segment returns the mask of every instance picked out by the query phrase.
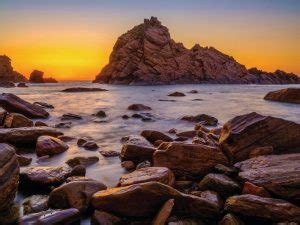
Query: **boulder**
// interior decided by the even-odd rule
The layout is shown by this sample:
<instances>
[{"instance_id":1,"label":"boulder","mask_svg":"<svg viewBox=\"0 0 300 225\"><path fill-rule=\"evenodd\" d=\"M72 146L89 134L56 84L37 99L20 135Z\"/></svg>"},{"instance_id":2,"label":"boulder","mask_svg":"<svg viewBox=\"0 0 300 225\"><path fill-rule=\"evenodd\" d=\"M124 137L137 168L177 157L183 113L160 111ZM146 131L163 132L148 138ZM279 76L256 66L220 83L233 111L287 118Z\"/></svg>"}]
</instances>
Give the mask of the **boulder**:
<instances>
[{"instance_id":1,"label":"boulder","mask_svg":"<svg viewBox=\"0 0 300 225\"><path fill-rule=\"evenodd\" d=\"M105 112L106 111L100 110L94 115L101 118L106 117L107 117L107 116Z\"/></svg>"},{"instance_id":2,"label":"boulder","mask_svg":"<svg viewBox=\"0 0 300 225\"><path fill-rule=\"evenodd\" d=\"M157 150L153 155L153 160L154 166L162 167L166 167L172 170L175 175L179 176L184 175L194 177L204 177L207 173L212 172L213 168L218 164L222 164L226 165L229 163L226 157L218 147L212 147L204 145L198 144L190 144L174 143L170 143L165 149L161 150Z\"/></svg>"},{"instance_id":3,"label":"boulder","mask_svg":"<svg viewBox=\"0 0 300 225\"><path fill-rule=\"evenodd\" d=\"M38 127L41 126L49 126L44 122L40 121L36 121L34 124L34 126Z\"/></svg>"},{"instance_id":4,"label":"boulder","mask_svg":"<svg viewBox=\"0 0 300 225\"><path fill-rule=\"evenodd\" d=\"M24 215L41 212L49 209L48 202L48 196L46 195L32 195L32 196L25 198L22 203L23 207L23 211Z\"/></svg>"},{"instance_id":5,"label":"boulder","mask_svg":"<svg viewBox=\"0 0 300 225\"><path fill-rule=\"evenodd\" d=\"M181 118L181 120L185 120L187 121L200 123L201 125L210 126L217 126L218 122L218 121L219 120L214 117L206 114L198 114L200 115L192 116L185 116ZM194 129L197 130L199 129Z\"/></svg>"},{"instance_id":6,"label":"boulder","mask_svg":"<svg viewBox=\"0 0 300 225\"><path fill-rule=\"evenodd\" d=\"M239 195L230 197L226 201L225 206L225 210L243 215L252 217L256 217L266 219L273 221L281 221L300 222L300 209L299 207L288 202L283 200L277 199L260 197L255 195Z\"/></svg>"},{"instance_id":7,"label":"boulder","mask_svg":"<svg viewBox=\"0 0 300 225\"><path fill-rule=\"evenodd\" d=\"M2 93L0 96L0 106L10 113L19 113L29 118L47 118L50 114L41 107L34 104L32 104L24 100L13 94L7 93Z\"/></svg>"},{"instance_id":8,"label":"boulder","mask_svg":"<svg viewBox=\"0 0 300 225\"><path fill-rule=\"evenodd\" d=\"M75 208L82 212L86 211L90 205L90 200L93 194L99 191L104 190L107 188L103 183L96 181L73 181L62 185L56 188L50 193L48 202L50 207L55 208L63 209L70 208Z\"/></svg>"},{"instance_id":9,"label":"boulder","mask_svg":"<svg viewBox=\"0 0 300 225\"><path fill-rule=\"evenodd\" d=\"M35 102L32 104L38 105L44 108L53 109L54 109L54 106L48 103L44 102Z\"/></svg>"},{"instance_id":10,"label":"boulder","mask_svg":"<svg viewBox=\"0 0 300 225\"><path fill-rule=\"evenodd\" d=\"M231 213L227 213L229 214L226 214L218 224L219 225L244 225L245 223L238 218L238 217Z\"/></svg>"},{"instance_id":11,"label":"boulder","mask_svg":"<svg viewBox=\"0 0 300 225\"><path fill-rule=\"evenodd\" d=\"M153 110L152 109L152 108L148 106L141 104L133 104L129 106L128 105L128 110L137 111Z\"/></svg>"},{"instance_id":12,"label":"boulder","mask_svg":"<svg viewBox=\"0 0 300 225\"><path fill-rule=\"evenodd\" d=\"M256 185L264 188L271 193L282 198L287 199L292 201L296 201L300 202L300 192L299 188L300 182L299 175L300 177L300 153L296 154L272 155L262 156L254 158L235 164L235 165L240 171L239 176L242 180L247 181Z\"/></svg>"},{"instance_id":13,"label":"boulder","mask_svg":"<svg viewBox=\"0 0 300 225\"><path fill-rule=\"evenodd\" d=\"M20 83L18 83L17 87L25 88L28 87L26 83L22 82Z\"/></svg>"},{"instance_id":14,"label":"boulder","mask_svg":"<svg viewBox=\"0 0 300 225\"><path fill-rule=\"evenodd\" d=\"M180 92L175 92L168 94L168 96L177 97L183 97L186 95L184 93Z\"/></svg>"},{"instance_id":15,"label":"boulder","mask_svg":"<svg viewBox=\"0 0 300 225\"><path fill-rule=\"evenodd\" d=\"M134 184L143 183L151 181L156 181L170 186L174 186L175 178L173 172L168 169L169 168L159 167L145 167L147 168L142 168L138 169L131 173L123 175L120 179L118 185L119 186L128 186Z\"/></svg>"},{"instance_id":16,"label":"boulder","mask_svg":"<svg viewBox=\"0 0 300 225\"><path fill-rule=\"evenodd\" d=\"M263 187L258 186L247 181L244 184L242 192L242 194L250 194L259 196L264 197L271 197L267 190Z\"/></svg>"},{"instance_id":17,"label":"boulder","mask_svg":"<svg viewBox=\"0 0 300 225\"><path fill-rule=\"evenodd\" d=\"M282 102L293 103L300 104L300 88L286 88L288 89L283 89L275 91L270 92L265 95L264 99L266 100Z\"/></svg>"},{"instance_id":18,"label":"boulder","mask_svg":"<svg viewBox=\"0 0 300 225\"><path fill-rule=\"evenodd\" d=\"M81 120L82 118L82 116L75 114L71 113L67 113L62 115L61 120Z\"/></svg>"},{"instance_id":19,"label":"boulder","mask_svg":"<svg viewBox=\"0 0 300 225\"><path fill-rule=\"evenodd\" d=\"M0 143L0 198L0 212L3 211L7 210L11 204L12 204L16 194L18 188L19 178L19 166L17 158L17 156L15 153L15 149L11 146L7 144L3 143Z\"/></svg>"},{"instance_id":20,"label":"boulder","mask_svg":"<svg viewBox=\"0 0 300 225\"><path fill-rule=\"evenodd\" d=\"M147 167L151 167L151 162L147 160L142 162L141 161L138 165L137 163L136 169L147 168Z\"/></svg>"},{"instance_id":21,"label":"boulder","mask_svg":"<svg viewBox=\"0 0 300 225\"><path fill-rule=\"evenodd\" d=\"M199 185L199 189L203 191L207 190L211 190L215 191L221 195L222 197L226 198L233 195L238 194L241 190L240 184L236 182L236 181L229 177L223 174L219 174L209 173L211 174L207 174L200 182Z\"/></svg>"},{"instance_id":22,"label":"boulder","mask_svg":"<svg viewBox=\"0 0 300 225\"><path fill-rule=\"evenodd\" d=\"M100 154L105 157L116 157L120 155L120 152L115 151L111 150L112 151L104 150L106 151L103 150L98 152L100 153Z\"/></svg>"},{"instance_id":23,"label":"boulder","mask_svg":"<svg viewBox=\"0 0 300 225\"><path fill-rule=\"evenodd\" d=\"M121 161L125 161L130 160L136 163L142 162L143 161L148 160L152 161L152 156L156 149L152 147L146 147L138 145L128 144L124 144L121 151L120 155Z\"/></svg>"},{"instance_id":24,"label":"boulder","mask_svg":"<svg viewBox=\"0 0 300 225\"><path fill-rule=\"evenodd\" d=\"M185 131L177 133L175 134L179 137L181 137L192 138L196 136L197 136L198 132L195 130L191 130L189 131Z\"/></svg>"},{"instance_id":25,"label":"boulder","mask_svg":"<svg viewBox=\"0 0 300 225\"><path fill-rule=\"evenodd\" d=\"M275 154L279 154L296 152L300 152L300 124L282 119L269 116L263 116L254 112L236 117L230 120L223 126L219 142L223 149L231 160L235 162L242 161L248 159L251 151L257 147L272 146Z\"/></svg>"},{"instance_id":26,"label":"boulder","mask_svg":"<svg viewBox=\"0 0 300 225\"><path fill-rule=\"evenodd\" d=\"M98 149L99 147L96 142L92 141L88 141L86 142L81 146L87 150L91 150L92 151Z\"/></svg>"},{"instance_id":27,"label":"boulder","mask_svg":"<svg viewBox=\"0 0 300 225\"><path fill-rule=\"evenodd\" d=\"M61 91L64 92L72 92L70 93L75 92L95 92L108 91L108 90L100 88L95 88L79 87L71 87L73 88L68 88Z\"/></svg>"},{"instance_id":28,"label":"boulder","mask_svg":"<svg viewBox=\"0 0 300 225\"><path fill-rule=\"evenodd\" d=\"M80 213L77 209L71 208L63 210L49 210L37 213L30 214L22 217L19 221L18 225L31 225L35 224L52 225L56 225L60 224L67 225L72 225L77 223L80 222Z\"/></svg>"},{"instance_id":29,"label":"boulder","mask_svg":"<svg viewBox=\"0 0 300 225\"><path fill-rule=\"evenodd\" d=\"M61 132L49 127L24 127L22 128L16 128L0 129L0 142L4 142L9 143L15 145L31 144L35 144L38 138L38 137L46 135L55 137L63 134Z\"/></svg>"},{"instance_id":30,"label":"boulder","mask_svg":"<svg viewBox=\"0 0 300 225\"><path fill-rule=\"evenodd\" d=\"M213 218L219 214L219 207L213 203L202 198L190 195L187 195L177 191L171 187L157 182L146 182L148 183L135 184L130 186L115 188L113 188L95 193L92 198L92 205L96 210L101 210L121 216L136 217L150 216L155 214L160 207L162 207L165 202L170 199L174 199L174 205L173 212L177 215L191 215L208 218Z\"/></svg>"},{"instance_id":31,"label":"boulder","mask_svg":"<svg viewBox=\"0 0 300 225\"><path fill-rule=\"evenodd\" d=\"M4 123L4 127L9 128L27 127L32 127L33 125L33 121L26 117L21 114L15 113L8 113L10 114L6 115Z\"/></svg>"},{"instance_id":32,"label":"boulder","mask_svg":"<svg viewBox=\"0 0 300 225\"><path fill-rule=\"evenodd\" d=\"M135 135L128 135L130 136L125 136L121 138L121 142L124 144L130 144L142 146L149 147L153 147L152 144L151 144L143 137Z\"/></svg>"},{"instance_id":33,"label":"boulder","mask_svg":"<svg viewBox=\"0 0 300 225\"><path fill-rule=\"evenodd\" d=\"M89 166L98 162L99 161L99 157L95 156L86 157L80 156L76 156L78 157L75 157L66 161L66 162L69 166L74 167L78 165L81 165L85 167Z\"/></svg>"},{"instance_id":34,"label":"boulder","mask_svg":"<svg viewBox=\"0 0 300 225\"><path fill-rule=\"evenodd\" d=\"M32 159L33 158L20 155L17 155L17 159L20 167L25 166L27 166L31 164L32 160Z\"/></svg>"},{"instance_id":35,"label":"boulder","mask_svg":"<svg viewBox=\"0 0 300 225\"><path fill-rule=\"evenodd\" d=\"M174 206L174 199L169 199L169 200L165 202L163 206L162 206L157 214L154 219L152 223L154 225L165 225L167 220L171 213Z\"/></svg>"},{"instance_id":36,"label":"boulder","mask_svg":"<svg viewBox=\"0 0 300 225\"><path fill-rule=\"evenodd\" d=\"M122 220L118 217L109 213L101 211L95 210L92 216L91 221L91 225L121 225Z\"/></svg>"},{"instance_id":37,"label":"boulder","mask_svg":"<svg viewBox=\"0 0 300 225\"><path fill-rule=\"evenodd\" d=\"M52 155L58 154L63 152L67 150L69 147L69 146L59 139L54 137L48 136L41 136L37 139L36 148L36 152L37 156Z\"/></svg>"},{"instance_id":38,"label":"boulder","mask_svg":"<svg viewBox=\"0 0 300 225\"><path fill-rule=\"evenodd\" d=\"M149 142L153 144L155 141L160 140L166 142L172 142L173 140L172 138L165 134L161 132L153 130L144 130L143 132L142 130L141 136L142 136L149 141Z\"/></svg>"}]
</instances>

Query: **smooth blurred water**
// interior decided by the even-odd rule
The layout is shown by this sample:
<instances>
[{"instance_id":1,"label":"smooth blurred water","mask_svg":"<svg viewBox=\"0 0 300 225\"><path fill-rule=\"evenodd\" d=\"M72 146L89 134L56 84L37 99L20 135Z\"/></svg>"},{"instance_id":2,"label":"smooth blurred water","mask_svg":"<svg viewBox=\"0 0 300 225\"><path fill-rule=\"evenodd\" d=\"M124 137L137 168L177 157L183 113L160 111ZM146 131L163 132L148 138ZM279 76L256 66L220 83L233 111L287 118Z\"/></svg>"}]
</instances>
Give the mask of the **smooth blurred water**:
<instances>
[{"instance_id":1,"label":"smooth blurred water","mask_svg":"<svg viewBox=\"0 0 300 225\"><path fill-rule=\"evenodd\" d=\"M0 88L0 92L6 92L13 93L30 102L43 101L54 105L55 109L49 110L51 117L43 121L51 125L61 122L59 117L65 113L74 113L83 116L83 121L74 121L71 129L61 129L65 135L74 136L78 138L85 136L90 136L96 141L102 150L110 150L121 151L120 139L125 135L138 134L145 129L153 129L165 132L172 128L182 131L192 129L195 124L179 120L184 115L196 115L202 113L211 115L219 119L220 125L235 116L255 111L264 115L271 115L300 123L300 106L296 104L274 102L262 100L267 92L288 87L300 87L300 85L185 85L159 86L117 86L94 84L87 82L68 82L70 83L46 84L30 84L30 88ZM27 154L33 158L32 165L47 165L52 166L63 165L67 159L82 155L87 156L96 155L100 158L100 162L87 168L87 176L101 181L111 187L116 184L121 175L125 172L120 165L119 157L109 158L103 158L98 151L93 152L78 148L75 140L68 143L70 147L68 151L50 158L44 162L37 163L35 154ZM122 114L132 115L134 113L126 109L132 103L141 103L149 106L154 110L150 111L156 118L156 122L143 122L138 119L122 120ZM66 88L75 86L88 87L100 87L110 90L106 92L97 92L65 93L60 91ZM108 116L105 123L97 123L93 121L98 118L91 115L99 110L104 110ZM169 97L168 94L175 91L185 92L186 97ZM172 99L176 102L158 101L160 99ZM197 94L187 93L193 89L200 92ZM202 101L193 101L193 99L202 99Z\"/></svg>"}]
</instances>

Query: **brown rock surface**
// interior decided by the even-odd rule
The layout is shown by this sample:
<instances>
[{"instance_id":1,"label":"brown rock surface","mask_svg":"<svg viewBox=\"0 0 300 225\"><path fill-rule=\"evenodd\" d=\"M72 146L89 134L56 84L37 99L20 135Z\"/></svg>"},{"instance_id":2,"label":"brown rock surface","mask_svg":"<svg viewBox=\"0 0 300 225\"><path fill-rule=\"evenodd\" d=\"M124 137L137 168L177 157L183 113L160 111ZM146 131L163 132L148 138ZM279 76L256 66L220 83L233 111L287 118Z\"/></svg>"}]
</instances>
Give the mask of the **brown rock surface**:
<instances>
[{"instance_id":1,"label":"brown rock surface","mask_svg":"<svg viewBox=\"0 0 300 225\"><path fill-rule=\"evenodd\" d=\"M228 165L228 160L219 148L198 144L187 144L175 143L171 143L165 147L167 148L161 150L157 150L153 155L153 160L154 166L165 167L170 169L177 175L186 175L194 177L202 177L213 170L216 164L221 164Z\"/></svg>"},{"instance_id":2,"label":"brown rock surface","mask_svg":"<svg viewBox=\"0 0 300 225\"><path fill-rule=\"evenodd\" d=\"M95 210L91 219L91 225L119 225L123 224L121 222L122 220L118 217L114 215L110 214L106 212Z\"/></svg>"},{"instance_id":3,"label":"brown rock surface","mask_svg":"<svg viewBox=\"0 0 300 225\"><path fill-rule=\"evenodd\" d=\"M236 216L233 214L229 213L227 214L226 214L218 224L219 225L243 225L246 224L242 221Z\"/></svg>"},{"instance_id":4,"label":"brown rock surface","mask_svg":"<svg viewBox=\"0 0 300 225\"><path fill-rule=\"evenodd\" d=\"M37 139L36 148L36 152L37 156L52 155L58 154L63 152L67 150L69 147L69 146L59 139L54 137L48 136L41 136Z\"/></svg>"},{"instance_id":5,"label":"brown rock surface","mask_svg":"<svg viewBox=\"0 0 300 225\"><path fill-rule=\"evenodd\" d=\"M272 146L274 150L274 154L278 154L296 152L300 152L300 124L282 119L269 116L263 116L254 112L251 113L235 117L224 124L220 137L219 142L229 158L236 162L248 159L251 151L257 147Z\"/></svg>"},{"instance_id":6,"label":"brown rock surface","mask_svg":"<svg viewBox=\"0 0 300 225\"><path fill-rule=\"evenodd\" d=\"M300 222L300 209L299 207L288 202L283 200L270 198L265 198L254 195L240 195L236 196L229 197L226 201L225 206L225 210L231 212L253 217L268 219L274 221L281 221Z\"/></svg>"},{"instance_id":7,"label":"brown rock surface","mask_svg":"<svg viewBox=\"0 0 300 225\"><path fill-rule=\"evenodd\" d=\"M165 134L161 132L153 130L145 130L141 132L141 136L142 136L148 140L149 142L153 144L155 141L160 140L166 142L172 142L173 140L172 138Z\"/></svg>"},{"instance_id":8,"label":"brown rock surface","mask_svg":"<svg viewBox=\"0 0 300 225\"><path fill-rule=\"evenodd\" d=\"M121 160L124 161L130 160L136 163L138 163L147 160L152 160L152 156L156 149L152 147L147 147L139 145L128 144L124 144L121 151L120 156Z\"/></svg>"},{"instance_id":9,"label":"brown rock surface","mask_svg":"<svg viewBox=\"0 0 300 225\"><path fill-rule=\"evenodd\" d=\"M105 66L96 78L94 82L108 83L113 84L128 84L132 85L190 83L273 83L280 81L283 83L299 83L299 78L295 75L283 73L276 75L276 79L269 75L263 76L259 74L250 72L242 65L235 61L233 57L226 55L212 47L203 47L196 45L191 49L185 48L182 43L176 43L171 37L167 27L163 26L157 18L152 17L149 19L145 19L143 23L133 28L119 37L110 56L109 64ZM272 77L268 81L267 77Z\"/></svg>"},{"instance_id":10,"label":"brown rock surface","mask_svg":"<svg viewBox=\"0 0 300 225\"><path fill-rule=\"evenodd\" d=\"M156 181L170 186L174 186L175 178L173 172L167 168L163 167L147 167L145 168L141 168L134 171L132 173L126 174L121 177L119 181L118 186L128 186L134 184L143 183L151 181Z\"/></svg>"},{"instance_id":11,"label":"brown rock surface","mask_svg":"<svg viewBox=\"0 0 300 225\"><path fill-rule=\"evenodd\" d=\"M4 123L4 127L9 128L27 127L32 127L33 125L33 121L26 117L21 114L15 113L10 113L6 115Z\"/></svg>"},{"instance_id":12,"label":"brown rock surface","mask_svg":"<svg viewBox=\"0 0 300 225\"><path fill-rule=\"evenodd\" d=\"M300 202L300 188L299 190L300 182L300 153L296 154L272 155L262 156L254 158L235 164L236 167L240 169L239 177L243 180L265 188L271 193L282 198L287 199L292 201L296 201Z\"/></svg>"},{"instance_id":13,"label":"brown rock surface","mask_svg":"<svg viewBox=\"0 0 300 225\"><path fill-rule=\"evenodd\" d=\"M95 156L86 157L80 156L76 156L78 157L75 157L71 159L67 160L67 162L66 162L69 166L74 167L78 165L81 165L85 167L89 166L98 162L99 161L99 157Z\"/></svg>"},{"instance_id":14,"label":"brown rock surface","mask_svg":"<svg viewBox=\"0 0 300 225\"><path fill-rule=\"evenodd\" d=\"M10 113L19 113L29 118L47 118L50 114L41 107L30 103L24 100L13 94L7 93L2 93L0 96L0 106Z\"/></svg>"},{"instance_id":15,"label":"brown rock surface","mask_svg":"<svg viewBox=\"0 0 300 225\"><path fill-rule=\"evenodd\" d=\"M191 215L209 218L213 218L219 214L219 210L218 206L211 202L199 197L184 194L177 191L171 187L157 182L148 182L124 187L113 188L95 193L92 198L92 205L95 209L104 211L118 215L125 216L141 217L154 215L161 206L169 199L174 199L174 206L173 210L176 215Z\"/></svg>"},{"instance_id":16,"label":"brown rock surface","mask_svg":"<svg viewBox=\"0 0 300 225\"><path fill-rule=\"evenodd\" d=\"M169 199L169 200L165 202L163 206L162 206L157 214L154 219L152 223L154 225L165 225L167 220L171 213L174 206L174 199Z\"/></svg>"},{"instance_id":17,"label":"brown rock surface","mask_svg":"<svg viewBox=\"0 0 300 225\"><path fill-rule=\"evenodd\" d=\"M270 92L265 95L264 99L267 100L283 102L300 104L300 88L286 88L288 89L283 89L275 91Z\"/></svg>"},{"instance_id":18,"label":"brown rock surface","mask_svg":"<svg viewBox=\"0 0 300 225\"><path fill-rule=\"evenodd\" d=\"M0 198L0 212L6 210L12 203L15 197L18 188L19 176L19 165L18 163L17 156L15 153L15 149L11 146L7 144L3 143L0 143Z\"/></svg>"}]
</instances>

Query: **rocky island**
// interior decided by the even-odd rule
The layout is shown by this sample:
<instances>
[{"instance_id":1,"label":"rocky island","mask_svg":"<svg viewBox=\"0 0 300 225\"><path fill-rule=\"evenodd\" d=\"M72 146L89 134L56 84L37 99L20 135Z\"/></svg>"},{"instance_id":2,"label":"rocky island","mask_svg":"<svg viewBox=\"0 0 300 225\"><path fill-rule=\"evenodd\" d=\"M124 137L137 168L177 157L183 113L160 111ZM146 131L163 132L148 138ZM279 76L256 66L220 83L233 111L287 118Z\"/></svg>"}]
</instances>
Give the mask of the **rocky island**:
<instances>
[{"instance_id":1,"label":"rocky island","mask_svg":"<svg viewBox=\"0 0 300 225\"><path fill-rule=\"evenodd\" d=\"M159 20L154 16L149 19L145 19L143 23L136 26L124 34L120 36L115 44L108 63L95 78L94 82L114 84L141 85L204 83L235 84L291 84L300 83L300 79L297 75L278 70L273 73L264 72L254 68L247 70L245 66L237 62L234 58L223 53L212 47L203 47L197 44L189 50L181 43L177 43L172 39L167 27L163 26Z\"/></svg>"}]
</instances>

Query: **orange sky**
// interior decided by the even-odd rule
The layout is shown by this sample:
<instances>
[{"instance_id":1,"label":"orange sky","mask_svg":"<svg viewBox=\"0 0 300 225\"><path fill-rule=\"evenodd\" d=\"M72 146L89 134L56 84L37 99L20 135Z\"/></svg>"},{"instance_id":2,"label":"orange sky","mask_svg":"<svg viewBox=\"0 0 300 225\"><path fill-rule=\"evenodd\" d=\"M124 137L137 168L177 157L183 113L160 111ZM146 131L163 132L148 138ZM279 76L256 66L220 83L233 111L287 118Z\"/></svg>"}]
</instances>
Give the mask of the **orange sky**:
<instances>
[{"instance_id":1,"label":"orange sky","mask_svg":"<svg viewBox=\"0 0 300 225\"><path fill-rule=\"evenodd\" d=\"M169 28L172 37L179 42L183 42L185 46L189 48L198 43L203 46L212 46L232 56L238 61L248 67L254 66L267 71L272 71L279 69L300 74L300 16L292 11L277 9L261 12L254 12L247 8L233 10L210 8L196 8L192 6L184 10L177 8L142 9L138 8L129 9L109 6L97 8L88 10L79 7L75 9L60 7L56 8L42 5L34 9L21 6L11 9L7 1L2 8L0 2L0 55L5 54L11 58L13 66L16 70L28 76L33 69L43 70L47 77L51 76L59 80L93 80L95 76L108 61L109 55L118 36L142 22L144 17L158 16L162 23Z\"/></svg>"}]
</instances>

